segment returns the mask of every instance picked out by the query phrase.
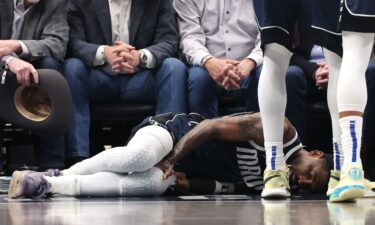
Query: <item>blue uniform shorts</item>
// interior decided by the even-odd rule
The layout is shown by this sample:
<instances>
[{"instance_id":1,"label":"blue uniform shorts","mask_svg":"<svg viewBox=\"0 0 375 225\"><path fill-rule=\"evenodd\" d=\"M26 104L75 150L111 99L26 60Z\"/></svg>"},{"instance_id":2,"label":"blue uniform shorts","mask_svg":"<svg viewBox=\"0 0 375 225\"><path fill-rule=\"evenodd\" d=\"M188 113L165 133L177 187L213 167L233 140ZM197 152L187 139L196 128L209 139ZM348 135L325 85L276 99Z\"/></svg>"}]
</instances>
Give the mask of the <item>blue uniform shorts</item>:
<instances>
[{"instance_id":1,"label":"blue uniform shorts","mask_svg":"<svg viewBox=\"0 0 375 225\"><path fill-rule=\"evenodd\" d=\"M277 43L291 50L292 46L293 35L300 7L305 7L305 0L254 0L253 2L255 11L257 18L259 29L260 27L262 42L262 46L272 43Z\"/></svg>"},{"instance_id":2,"label":"blue uniform shorts","mask_svg":"<svg viewBox=\"0 0 375 225\"><path fill-rule=\"evenodd\" d=\"M313 34L313 38L316 44L324 47L342 56L342 40L341 35L342 31L349 31L367 33L375 33L375 0L343 0L345 1L337 0L310 0L310 6L312 14L312 27L315 28Z\"/></svg>"},{"instance_id":3,"label":"blue uniform shorts","mask_svg":"<svg viewBox=\"0 0 375 225\"><path fill-rule=\"evenodd\" d=\"M254 7L261 32L262 41L262 45L273 43L278 43L291 50L294 30L298 21L298 14L301 10L301 7L304 7L304 12L308 11L312 18L312 27L314 28L313 37L315 43L341 55L342 55L342 42L341 35L342 31L349 31L371 33L375 33L375 0L345 0L341 2L341 0L254 0Z\"/></svg>"}]
</instances>

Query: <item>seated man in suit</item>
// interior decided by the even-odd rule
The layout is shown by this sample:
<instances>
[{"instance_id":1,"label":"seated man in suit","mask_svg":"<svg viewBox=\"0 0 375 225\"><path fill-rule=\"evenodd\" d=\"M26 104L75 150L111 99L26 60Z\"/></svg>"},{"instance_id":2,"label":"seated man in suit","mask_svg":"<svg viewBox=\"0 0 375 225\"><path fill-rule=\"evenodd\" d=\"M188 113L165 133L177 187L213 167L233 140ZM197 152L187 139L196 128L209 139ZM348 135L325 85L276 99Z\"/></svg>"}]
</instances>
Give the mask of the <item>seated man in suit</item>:
<instances>
[{"instance_id":1,"label":"seated man in suit","mask_svg":"<svg viewBox=\"0 0 375 225\"><path fill-rule=\"evenodd\" d=\"M90 120L89 101L135 102L156 102L156 114L172 111L183 112L187 111L186 96L186 67L182 62L175 58L178 54L178 48L179 38L177 30L176 19L172 6L172 0L147 1L143 0L100 0L92 2L91 0L73 0L68 2L68 20L71 30L70 35L69 54L70 58L64 64L64 75L70 85L73 99L73 119L67 135L67 153L73 163L89 156L89 130Z\"/></svg>"},{"instance_id":2,"label":"seated man in suit","mask_svg":"<svg viewBox=\"0 0 375 225\"><path fill-rule=\"evenodd\" d=\"M46 68L61 71L60 61L62 61L65 56L69 33L69 29L66 16L66 0L56 0L52 1L46 0L1 0L0 3L0 57L2 65L15 74L20 83L27 86L30 84L31 76L36 83L38 82L38 75L35 69L41 69ZM65 154L64 141L64 137L50 137L46 135L41 138L41 149L40 166L44 168L56 167L60 168L64 167Z\"/></svg>"}]
</instances>

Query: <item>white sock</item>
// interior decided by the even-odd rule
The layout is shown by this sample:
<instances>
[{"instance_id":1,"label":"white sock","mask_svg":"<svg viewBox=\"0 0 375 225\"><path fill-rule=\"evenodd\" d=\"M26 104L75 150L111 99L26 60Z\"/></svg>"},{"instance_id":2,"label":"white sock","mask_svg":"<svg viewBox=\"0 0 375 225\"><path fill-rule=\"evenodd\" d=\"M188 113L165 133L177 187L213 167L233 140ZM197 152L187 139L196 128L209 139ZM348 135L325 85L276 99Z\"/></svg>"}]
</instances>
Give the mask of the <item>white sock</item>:
<instances>
[{"instance_id":1,"label":"white sock","mask_svg":"<svg viewBox=\"0 0 375 225\"><path fill-rule=\"evenodd\" d=\"M260 77L258 88L258 93L259 105L261 113L265 143L267 163L267 169L286 169L283 151L283 142L284 120L287 97L286 88L286 82L285 80L286 74L292 53L286 48L279 44L273 43L265 46L263 68Z\"/></svg>"},{"instance_id":2,"label":"white sock","mask_svg":"<svg viewBox=\"0 0 375 225\"><path fill-rule=\"evenodd\" d=\"M341 137L337 138L334 138L332 139L333 149L334 170L341 171L343 163L344 158L344 154L342 150Z\"/></svg>"},{"instance_id":3,"label":"white sock","mask_svg":"<svg viewBox=\"0 0 375 225\"><path fill-rule=\"evenodd\" d=\"M324 48L323 51L328 64L329 70L329 80L327 94L327 100L330 114L331 118L333 147L334 169L340 171L343 161L343 154L341 144L341 130L339 122L339 114L337 100L337 88L340 71L342 59L339 55Z\"/></svg>"},{"instance_id":4,"label":"white sock","mask_svg":"<svg viewBox=\"0 0 375 225\"><path fill-rule=\"evenodd\" d=\"M349 167L349 166L353 164L357 164L357 166L362 167L360 155L361 142L362 134L362 128L363 118L359 116L348 116L340 119L340 124L342 132L341 140L342 142L342 147L344 155L344 159L343 166L342 170L346 171Z\"/></svg>"},{"instance_id":5,"label":"white sock","mask_svg":"<svg viewBox=\"0 0 375 225\"><path fill-rule=\"evenodd\" d=\"M284 170L286 169L286 165L283 150L283 143L281 142L265 142L265 149L270 149L271 153L272 154L266 154L266 160L267 170L275 170L279 169Z\"/></svg>"},{"instance_id":6,"label":"white sock","mask_svg":"<svg viewBox=\"0 0 375 225\"><path fill-rule=\"evenodd\" d=\"M66 176L50 177L46 176L44 177L51 185L49 192L50 193L54 194L58 194L70 196L74 196L79 195L80 191L80 175L70 175Z\"/></svg>"},{"instance_id":7,"label":"white sock","mask_svg":"<svg viewBox=\"0 0 375 225\"><path fill-rule=\"evenodd\" d=\"M125 147L118 147L106 150L105 150L91 158L85 160L74 165L68 169L62 171L63 175L87 175L105 171L108 172L120 173L133 172L140 172L148 170L165 157L171 150L173 146L173 141L169 132L160 126L152 125L151 126L147 126L139 130Z\"/></svg>"}]
</instances>

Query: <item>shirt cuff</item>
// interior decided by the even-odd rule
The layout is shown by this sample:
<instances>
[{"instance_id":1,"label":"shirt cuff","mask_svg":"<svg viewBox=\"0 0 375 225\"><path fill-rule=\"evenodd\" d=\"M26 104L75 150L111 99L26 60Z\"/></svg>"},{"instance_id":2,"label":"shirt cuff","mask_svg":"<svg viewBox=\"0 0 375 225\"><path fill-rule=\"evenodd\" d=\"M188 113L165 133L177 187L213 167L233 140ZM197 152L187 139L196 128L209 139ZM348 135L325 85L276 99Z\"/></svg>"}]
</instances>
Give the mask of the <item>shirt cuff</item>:
<instances>
[{"instance_id":1,"label":"shirt cuff","mask_svg":"<svg viewBox=\"0 0 375 225\"><path fill-rule=\"evenodd\" d=\"M105 61L104 51L105 45L100 45L102 46L99 46L96 52L95 58L94 58L93 62L93 66L101 66L105 64L106 60Z\"/></svg>"},{"instance_id":2,"label":"shirt cuff","mask_svg":"<svg viewBox=\"0 0 375 225\"><path fill-rule=\"evenodd\" d=\"M153 54L147 49L141 49L138 51L141 51L147 56L146 67L147 68L151 69L154 68L156 64L156 60Z\"/></svg>"},{"instance_id":3,"label":"shirt cuff","mask_svg":"<svg viewBox=\"0 0 375 225\"><path fill-rule=\"evenodd\" d=\"M9 59L9 58L14 57L10 55L6 55L2 57L1 58L1 63L2 65L6 65Z\"/></svg>"},{"instance_id":4,"label":"shirt cuff","mask_svg":"<svg viewBox=\"0 0 375 225\"><path fill-rule=\"evenodd\" d=\"M194 66L203 66L203 62L204 58L209 56L212 55L208 52L204 51L200 51L196 53L192 60L193 67Z\"/></svg>"},{"instance_id":5,"label":"shirt cuff","mask_svg":"<svg viewBox=\"0 0 375 225\"><path fill-rule=\"evenodd\" d=\"M18 54L20 58L26 58L30 57L30 52L26 45L25 46L24 42L20 41L18 41L22 49L22 53Z\"/></svg>"},{"instance_id":6,"label":"shirt cuff","mask_svg":"<svg viewBox=\"0 0 375 225\"><path fill-rule=\"evenodd\" d=\"M212 55L208 55L204 57L201 62L201 66L204 67L204 64L210 59L214 57Z\"/></svg>"},{"instance_id":7,"label":"shirt cuff","mask_svg":"<svg viewBox=\"0 0 375 225\"><path fill-rule=\"evenodd\" d=\"M246 58L254 60L256 62L256 66L262 65L263 63L263 56L262 56L258 54L251 54L247 57Z\"/></svg>"}]
</instances>

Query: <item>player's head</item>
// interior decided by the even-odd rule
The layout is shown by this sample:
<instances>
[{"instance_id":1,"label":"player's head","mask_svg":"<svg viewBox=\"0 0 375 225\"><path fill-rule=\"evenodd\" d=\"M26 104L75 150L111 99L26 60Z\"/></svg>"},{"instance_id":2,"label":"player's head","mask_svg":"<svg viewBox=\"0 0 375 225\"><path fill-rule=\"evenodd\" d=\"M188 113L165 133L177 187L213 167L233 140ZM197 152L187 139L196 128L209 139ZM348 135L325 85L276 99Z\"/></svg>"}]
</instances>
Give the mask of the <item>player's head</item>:
<instances>
[{"instance_id":1,"label":"player's head","mask_svg":"<svg viewBox=\"0 0 375 225\"><path fill-rule=\"evenodd\" d=\"M290 182L292 186L302 189L314 192L325 192L327 188L330 174L330 170L333 168L333 162L332 155L323 152L318 150L315 150L301 154L292 161L290 169Z\"/></svg>"}]
</instances>

